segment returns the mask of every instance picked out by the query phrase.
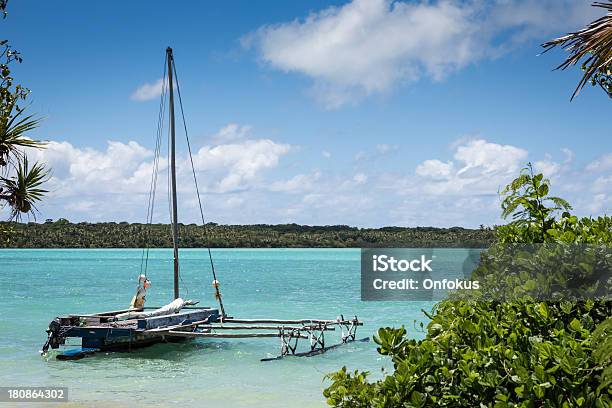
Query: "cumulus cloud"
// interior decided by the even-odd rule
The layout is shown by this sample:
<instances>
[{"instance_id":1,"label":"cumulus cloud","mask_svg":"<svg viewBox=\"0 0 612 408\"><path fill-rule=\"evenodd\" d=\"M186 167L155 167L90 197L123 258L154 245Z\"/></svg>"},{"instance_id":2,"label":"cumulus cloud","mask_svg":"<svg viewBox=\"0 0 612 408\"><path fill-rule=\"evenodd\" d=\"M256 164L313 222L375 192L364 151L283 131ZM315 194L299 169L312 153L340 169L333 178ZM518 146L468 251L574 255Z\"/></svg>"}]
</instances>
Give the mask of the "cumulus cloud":
<instances>
[{"instance_id":1,"label":"cumulus cloud","mask_svg":"<svg viewBox=\"0 0 612 408\"><path fill-rule=\"evenodd\" d=\"M153 83L145 83L137 88L131 95L130 98L135 101L147 101L152 100L157 98L161 95L164 82L161 78Z\"/></svg>"},{"instance_id":2,"label":"cumulus cloud","mask_svg":"<svg viewBox=\"0 0 612 408\"><path fill-rule=\"evenodd\" d=\"M423 162L416 167L416 174L423 177L429 177L436 180L441 179L448 179L454 171L454 163L449 161L450 162L443 162L439 160L435 159L430 159Z\"/></svg>"},{"instance_id":3,"label":"cumulus cloud","mask_svg":"<svg viewBox=\"0 0 612 408\"><path fill-rule=\"evenodd\" d=\"M502 173L503 174L514 173L520 168L521 164L527 156L528 152L524 149L509 145L504 145L488 142L485 140L479 139L470 141L463 145L458 147L454 156L458 160L464 163L463 167L457 172L457 175L469 176L474 175L479 176L489 176Z\"/></svg>"},{"instance_id":4,"label":"cumulus cloud","mask_svg":"<svg viewBox=\"0 0 612 408\"><path fill-rule=\"evenodd\" d=\"M385 166L358 166L352 161L324 171L285 164L287 155L296 153L292 146L263 138L254 138L248 131L241 139L225 144L198 146L193 158L208 218L221 223L271 223L294 222L306 224L344 224L362 226L404 225L467 226L500 223L498 191L516 176L528 160L541 164L541 171L553 170L552 183L553 193L570 200L578 215L597 215L610 212L612 205L612 178L606 163L611 154L603 155L586 166L573 163L573 152L565 148L556 157L547 155L536 157L520 146L498 143L489 140L463 138L452 144L450 153L421 158L410 165L402 159L392 172ZM75 221L119 220L141 221L145 218L146 202L153 162L153 152L134 141L125 143L109 141L104 148L77 147L67 142L51 142L46 150L31 152L33 159L45 160L55 170L47 187L52 191L41 205L42 218L67 217ZM193 190L188 159L179 154L177 165L179 184L180 219L185 222L197 221L197 201ZM167 180L165 174L167 163L164 158L160 162L160 174L155 221L167 222L166 192ZM371 150L376 154L376 145Z\"/></svg>"},{"instance_id":5,"label":"cumulus cloud","mask_svg":"<svg viewBox=\"0 0 612 408\"><path fill-rule=\"evenodd\" d=\"M319 171L315 171L310 174L298 174L286 180L275 181L269 186L269 190L275 192L302 193L316 189L316 183L321 179L322 173Z\"/></svg>"},{"instance_id":6,"label":"cumulus cloud","mask_svg":"<svg viewBox=\"0 0 612 408\"><path fill-rule=\"evenodd\" d=\"M241 125L234 123L230 123L222 128L212 136L212 141L217 144L221 143L232 142L238 140L244 139L251 132L252 128L250 125Z\"/></svg>"},{"instance_id":7,"label":"cumulus cloud","mask_svg":"<svg viewBox=\"0 0 612 408\"><path fill-rule=\"evenodd\" d=\"M606 171L586 172L584 166L576 169L573 159L574 154L568 149L562 149L558 159L551 156L535 157L521 146L497 143L484 139L463 138L452 144L450 157L438 156L424 159L411 169L398 165L393 173L376 166L352 167L323 172L317 171L302 173L270 183L255 195L252 191L236 193L246 198L239 212L233 211L229 217L232 222L237 222L234 217L239 217L242 222L294 222L308 224L343 224L363 226L404 225L466 226L475 227L481 224L490 225L503 222L500 218L498 191L515 177L528 160L551 163L559 167L552 181L552 192L570 200L578 215L596 215L609 212L612 204L612 179ZM570 190L564 189L568 185L576 186Z\"/></svg>"},{"instance_id":8,"label":"cumulus cloud","mask_svg":"<svg viewBox=\"0 0 612 408\"><path fill-rule=\"evenodd\" d=\"M68 142L60 142L52 141L42 150L33 150L28 154L39 160L47 163L53 172L50 181L53 195L62 196L76 195L84 193L106 193L111 194L146 191L148 185L146 181L151 173L153 152L134 141L126 143L108 140L106 150L99 150L87 147L79 149Z\"/></svg>"},{"instance_id":9,"label":"cumulus cloud","mask_svg":"<svg viewBox=\"0 0 612 408\"><path fill-rule=\"evenodd\" d=\"M285 72L295 72L311 77L314 81L311 93L325 106L332 109L358 100L365 96L390 90L393 85L417 80L423 76L440 81L450 73L484 58L494 58L516 45L535 38L539 40L546 34L575 28L589 19L594 13L587 0L500 0L488 2L476 1L420 1L414 2L383 0L355 0L342 6L331 7L290 22L264 26L243 38L243 45L256 48L262 60L270 66Z\"/></svg>"},{"instance_id":10,"label":"cumulus cloud","mask_svg":"<svg viewBox=\"0 0 612 408\"><path fill-rule=\"evenodd\" d=\"M560 164L552 160L552 155L547 154L543 160L534 161L533 166L535 171L540 172L547 175L547 177L551 177L555 175L559 172L561 168Z\"/></svg>"},{"instance_id":11,"label":"cumulus cloud","mask_svg":"<svg viewBox=\"0 0 612 408\"><path fill-rule=\"evenodd\" d=\"M603 155L598 158L587 165L586 169L593 172L600 171L612 170L612 152L607 154Z\"/></svg>"},{"instance_id":12,"label":"cumulus cloud","mask_svg":"<svg viewBox=\"0 0 612 408\"><path fill-rule=\"evenodd\" d=\"M447 194L494 194L501 184L517 173L526 160L528 154L526 150L510 145L505 145L489 142L483 139L467 140L455 146L454 160L444 162L437 159L426 160L416 167L415 173L424 180L423 189L425 193L442 195Z\"/></svg>"},{"instance_id":13,"label":"cumulus cloud","mask_svg":"<svg viewBox=\"0 0 612 408\"><path fill-rule=\"evenodd\" d=\"M273 168L278 164L280 157L289 152L291 145L278 143L268 139L261 139L257 140L247 140L240 143L225 144L212 147L204 145L194 156L194 163L197 170L202 171L211 171L223 169L224 173L217 185L217 192L226 192L234 190L247 188L249 182L254 181L262 170Z\"/></svg>"},{"instance_id":14,"label":"cumulus cloud","mask_svg":"<svg viewBox=\"0 0 612 408\"><path fill-rule=\"evenodd\" d=\"M48 208L62 208L90 219L130 219L137 214L144 218L142 211L146 206L146 196L149 191L154 163L154 156L151 150L134 141L126 142L108 141L104 150L87 147L78 147L68 142L51 141L44 150L28 150L31 159L46 162L53 172L47 186L50 191L48 199L42 204ZM255 188L265 189L269 186L263 179L264 172L277 166L281 158L290 151L292 146L267 139L250 138L229 143L200 147L193 156L194 164L202 193L231 194L237 191ZM178 193L193 197L192 175L188 157L179 154L177 158L177 175L179 179ZM167 191L167 178L164 174L168 167L167 158L161 157L159 161L160 176L157 181L158 197L164 197ZM243 198L235 196L227 204L236 205Z\"/></svg>"}]
</instances>

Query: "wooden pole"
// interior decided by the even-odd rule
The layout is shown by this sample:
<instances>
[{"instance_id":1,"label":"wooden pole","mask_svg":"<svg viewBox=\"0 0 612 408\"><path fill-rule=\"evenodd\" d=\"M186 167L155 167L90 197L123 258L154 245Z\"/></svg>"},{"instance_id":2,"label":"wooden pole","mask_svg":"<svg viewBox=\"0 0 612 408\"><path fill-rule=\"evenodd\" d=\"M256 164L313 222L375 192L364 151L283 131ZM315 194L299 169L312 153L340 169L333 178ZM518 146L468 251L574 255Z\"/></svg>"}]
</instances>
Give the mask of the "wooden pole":
<instances>
[{"instance_id":1,"label":"wooden pole","mask_svg":"<svg viewBox=\"0 0 612 408\"><path fill-rule=\"evenodd\" d=\"M175 144L175 124L174 105L173 82L173 53L172 48L168 47L166 51L167 53L168 74L169 92L170 141L170 160L171 182L172 206L172 226L174 269L174 299L179 298L179 259L178 242L179 238L178 229L177 203L176 182Z\"/></svg>"},{"instance_id":2,"label":"wooden pole","mask_svg":"<svg viewBox=\"0 0 612 408\"><path fill-rule=\"evenodd\" d=\"M207 338L275 338L281 337L283 336L279 333L214 333L188 332L176 331L170 331L163 334L168 336L185 337L190 337L194 338L198 337ZM298 337L306 339L310 337L301 334L299 336L294 334L293 338Z\"/></svg>"},{"instance_id":3,"label":"wooden pole","mask_svg":"<svg viewBox=\"0 0 612 408\"><path fill-rule=\"evenodd\" d=\"M197 328L204 330L272 330L277 331L281 330L290 331L294 330L299 331L324 331L335 331L335 326L312 326L308 325L300 326L284 326L262 325L248 325L236 326L222 325L224 326L216 325L201 325Z\"/></svg>"},{"instance_id":4,"label":"wooden pole","mask_svg":"<svg viewBox=\"0 0 612 408\"><path fill-rule=\"evenodd\" d=\"M284 324L327 324L329 325L353 323L353 320L340 320L342 321L334 320L306 319L293 320L271 319L242 319L228 318L223 320L223 323L243 323L247 324L256 323ZM363 325L363 323L355 320L354 325Z\"/></svg>"}]
</instances>

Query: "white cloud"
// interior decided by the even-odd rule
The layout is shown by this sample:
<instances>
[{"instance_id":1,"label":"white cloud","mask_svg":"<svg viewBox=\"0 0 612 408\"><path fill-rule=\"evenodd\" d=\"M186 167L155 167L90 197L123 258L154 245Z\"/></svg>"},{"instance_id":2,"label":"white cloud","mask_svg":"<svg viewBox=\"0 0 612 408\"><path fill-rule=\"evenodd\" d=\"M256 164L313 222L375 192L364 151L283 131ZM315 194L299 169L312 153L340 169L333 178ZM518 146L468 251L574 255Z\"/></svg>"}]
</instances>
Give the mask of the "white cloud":
<instances>
[{"instance_id":1,"label":"white cloud","mask_svg":"<svg viewBox=\"0 0 612 408\"><path fill-rule=\"evenodd\" d=\"M436 159L425 160L425 161L417 166L416 170L416 174L423 177L430 177L434 179L448 179L453 172L454 168L454 164L450 161L446 163Z\"/></svg>"},{"instance_id":2,"label":"white cloud","mask_svg":"<svg viewBox=\"0 0 612 408\"><path fill-rule=\"evenodd\" d=\"M143 221L146 207L146 197L149 191L153 166L153 152L133 140L127 143L108 141L105 149L84 148L77 147L68 142L51 141L44 150L29 150L28 154L35 160L44 161L52 170L52 176L46 186L50 192L42 206L56 211L66 218L65 210L88 219L135 219L130 217L138 216L135 221ZM246 139L231 143L201 147L193 156L201 193L230 194L238 190L267 189L269 184L263 178L264 172L277 166L281 158L290 151L291 146L266 139ZM178 188L180 194L193 197L192 176L188 157L179 154L177 158L177 176L180 180ZM161 157L159 163L160 173L157 186L158 197L165 197L167 184L167 158ZM227 201L228 205L237 206L242 197L234 196L232 200Z\"/></svg>"},{"instance_id":3,"label":"white cloud","mask_svg":"<svg viewBox=\"0 0 612 408\"><path fill-rule=\"evenodd\" d=\"M358 173L354 175L353 180L358 184L363 184L367 182L368 178L364 173Z\"/></svg>"},{"instance_id":4,"label":"white cloud","mask_svg":"<svg viewBox=\"0 0 612 408\"><path fill-rule=\"evenodd\" d=\"M292 147L287 144L277 143L269 139L253 139L251 135L252 127L248 125L241 125L234 123L230 123L219 130L212 138L213 143L223 143L215 146L203 146L194 156L194 164L199 171L212 171L211 177L219 179L214 188L216 192L226 193L233 190L245 189L254 182L262 171L276 167L281 156L287 154ZM219 173L216 169L225 169L225 173Z\"/></svg>"},{"instance_id":5,"label":"white cloud","mask_svg":"<svg viewBox=\"0 0 612 408\"><path fill-rule=\"evenodd\" d=\"M415 206L413 197L421 197L421 201L428 201L436 206L450 219L472 219L472 225L479 225L476 221L480 218L483 224L499 222L499 200L497 192L515 177L528 160L528 151L517 146L497 144L482 139L472 140L463 138L452 145L454 151L452 160L447 162L437 159L428 159L419 164L415 171L417 178L389 179L392 184L404 189L412 183L414 187L408 194L411 208ZM567 148L562 148L563 160L557 162L547 153L542 159L534 161L534 170L552 179L553 194L562 196L572 203L577 214L582 216L595 215L610 212L612 201L612 178L607 171L608 165L612 166L612 154L603 156L581 169L574 168L574 152ZM590 169L590 173L584 171Z\"/></svg>"},{"instance_id":6,"label":"white cloud","mask_svg":"<svg viewBox=\"0 0 612 408\"><path fill-rule=\"evenodd\" d=\"M229 207L239 207L243 205L245 201L246 200L242 197L236 196L230 196L225 200L225 204Z\"/></svg>"},{"instance_id":7,"label":"white cloud","mask_svg":"<svg viewBox=\"0 0 612 408\"><path fill-rule=\"evenodd\" d=\"M150 178L152 164L148 160L152 158L153 152L133 141L126 143L108 140L106 150L99 150L91 148L78 148L67 142L60 142L50 141L44 150L31 150L30 155L48 164L52 171L50 182L52 193L58 196L69 196L73 194L77 195L83 193L106 193L111 194L147 191L148 186L147 177Z\"/></svg>"},{"instance_id":8,"label":"white cloud","mask_svg":"<svg viewBox=\"0 0 612 408\"><path fill-rule=\"evenodd\" d=\"M392 152L399 150L399 146L398 145L394 145L386 144L382 143L384 144L378 144L376 147L377 152L383 155Z\"/></svg>"},{"instance_id":9,"label":"white cloud","mask_svg":"<svg viewBox=\"0 0 612 408\"><path fill-rule=\"evenodd\" d=\"M241 125L234 123L230 123L222 128L216 133L212 137L212 141L215 143L225 143L243 139L251 132L252 128L250 125Z\"/></svg>"},{"instance_id":10,"label":"white cloud","mask_svg":"<svg viewBox=\"0 0 612 408\"><path fill-rule=\"evenodd\" d=\"M547 154L543 160L534 161L533 166L535 171L541 173L545 174L547 177L551 177L555 175L560 171L561 167L559 163L553 161L551 156Z\"/></svg>"},{"instance_id":11,"label":"white cloud","mask_svg":"<svg viewBox=\"0 0 612 408\"><path fill-rule=\"evenodd\" d=\"M329 151L325 150L324 149L321 153L323 157L327 159L331 158L331 153Z\"/></svg>"},{"instance_id":12,"label":"white cloud","mask_svg":"<svg viewBox=\"0 0 612 408\"><path fill-rule=\"evenodd\" d=\"M462 144L455 144L454 161L443 162L437 159L429 159L418 165L415 174L423 178L423 192L430 194L442 195L455 194L473 195L482 194L494 194L502 184L508 181L512 176L516 175L526 160L528 154L526 150L514 146L492 143L482 139L463 139Z\"/></svg>"},{"instance_id":13,"label":"white cloud","mask_svg":"<svg viewBox=\"0 0 612 408\"><path fill-rule=\"evenodd\" d=\"M382 143L374 146L368 151L360 151L355 154L354 159L355 162L370 162L374 160L382 159L386 156L390 154L399 150L399 145Z\"/></svg>"},{"instance_id":14,"label":"white cloud","mask_svg":"<svg viewBox=\"0 0 612 408\"><path fill-rule=\"evenodd\" d=\"M230 191L248 188L258 177L262 171L276 167L281 157L290 151L291 145L274 142L269 139L253 139L251 135L252 127L248 125L241 125L234 123L230 123L219 130L212 138L213 142L222 144L201 147L194 155L194 164L197 171L208 171L212 173L210 177L220 180L212 187L216 192L225 193Z\"/></svg>"},{"instance_id":15,"label":"white cloud","mask_svg":"<svg viewBox=\"0 0 612 408\"><path fill-rule=\"evenodd\" d=\"M603 210L603 212L607 212L607 215L610 215L610 210L612 207L612 195L602 193L594 195L586 207L591 211L592 214L600 214Z\"/></svg>"},{"instance_id":16,"label":"white cloud","mask_svg":"<svg viewBox=\"0 0 612 408\"><path fill-rule=\"evenodd\" d=\"M612 170L612 152L607 154L603 155L587 165L586 169L593 172L600 171Z\"/></svg>"},{"instance_id":17,"label":"white cloud","mask_svg":"<svg viewBox=\"0 0 612 408\"><path fill-rule=\"evenodd\" d=\"M565 158L563 163L565 164L569 164L573 162L575 155L575 154L571 149L567 148L561 148L562 153L564 154Z\"/></svg>"},{"instance_id":18,"label":"white cloud","mask_svg":"<svg viewBox=\"0 0 612 408\"><path fill-rule=\"evenodd\" d=\"M164 84L164 80L160 78L152 84L146 83L140 86L131 94L130 99L137 101L146 101L150 100L155 99L161 95L163 86Z\"/></svg>"},{"instance_id":19,"label":"white cloud","mask_svg":"<svg viewBox=\"0 0 612 408\"><path fill-rule=\"evenodd\" d=\"M597 177L593 182L593 186L592 187L593 191L597 192L598 193L611 193L612 191L612 175L606 176L601 176Z\"/></svg>"},{"instance_id":20,"label":"white cloud","mask_svg":"<svg viewBox=\"0 0 612 408\"><path fill-rule=\"evenodd\" d=\"M280 157L289 152L290 145L277 143L269 139L260 139L258 140L248 140L241 142L215 146L203 146L194 156L194 163L197 171L210 171L223 169L224 173L217 185L217 191L224 192L247 188L250 181L254 181L262 170L273 168L278 164Z\"/></svg>"},{"instance_id":21,"label":"white cloud","mask_svg":"<svg viewBox=\"0 0 612 408\"><path fill-rule=\"evenodd\" d=\"M535 172L540 172L546 175L546 177L550 179L559 177L564 172L570 171L575 155L571 149L567 148L561 148L560 150L564 156L563 160L559 162L554 160L551 154L545 154L543 159L535 161L533 164Z\"/></svg>"},{"instance_id":22,"label":"white cloud","mask_svg":"<svg viewBox=\"0 0 612 408\"><path fill-rule=\"evenodd\" d=\"M526 158L528 153L526 150L510 145L504 145L488 142L485 140L480 139L468 141L465 145L458 146L454 158L464 163L464 165L456 174L468 177L474 175L478 177L500 174L516 173Z\"/></svg>"},{"instance_id":23,"label":"white cloud","mask_svg":"<svg viewBox=\"0 0 612 408\"><path fill-rule=\"evenodd\" d=\"M565 198L574 206L576 215L597 215L610 212L612 205L612 177L604 165L604 155L589 165L590 171L567 160L574 155L565 150L558 160L549 156L533 157L522 147L477 139L463 138L452 144L448 158L443 155L423 158L420 163L406 164L402 157L393 172L385 170L388 166L345 164L346 168L338 167L324 171L303 168L297 151L291 146L268 139L256 139L248 132L239 141L218 145L198 146L194 160L208 220L223 223L271 223L294 222L306 224L344 224L360 226L404 225L469 226L500 223L498 191L516 176L527 160L561 166L552 178L552 193ZM67 142L51 142L46 150L31 152L32 158L46 160L55 172L47 187L52 191L40 206L42 219L66 217L74 221L85 220L144 221L151 173L153 152L135 142L108 142L104 148L77 147ZM180 154L177 161L179 188L179 214L182 222L192 222L198 220L197 203L193 190L188 159ZM167 222L166 175L167 164L164 158L160 164L155 222ZM294 160L288 163L286 158L290 153ZM371 146L372 153L377 154L376 146Z\"/></svg>"},{"instance_id":24,"label":"white cloud","mask_svg":"<svg viewBox=\"0 0 612 408\"><path fill-rule=\"evenodd\" d=\"M320 180L322 175L320 171L316 171L311 174L299 174L287 180L272 182L269 187L270 191L279 192L299 193L314 190L316 187L316 182Z\"/></svg>"},{"instance_id":25,"label":"white cloud","mask_svg":"<svg viewBox=\"0 0 612 408\"><path fill-rule=\"evenodd\" d=\"M427 1L413 2L382 0L354 0L347 4L312 13L305 18L279 24L264 26L243 38L243 45L257 48L262 60L270 66L285 72L297 72L312 78L314 82L311 93L328 108L336 108L371 94L389 91L397 82L412 82L424 76L440 81L450 73L484 58L494 58L508 49L531 39L542 40L546 34L576 28L594 14L587 1L563 0L500 0L488 2L476 1ZM506 41L499 42L502 35Z\"/></svg>"}]
</instances>

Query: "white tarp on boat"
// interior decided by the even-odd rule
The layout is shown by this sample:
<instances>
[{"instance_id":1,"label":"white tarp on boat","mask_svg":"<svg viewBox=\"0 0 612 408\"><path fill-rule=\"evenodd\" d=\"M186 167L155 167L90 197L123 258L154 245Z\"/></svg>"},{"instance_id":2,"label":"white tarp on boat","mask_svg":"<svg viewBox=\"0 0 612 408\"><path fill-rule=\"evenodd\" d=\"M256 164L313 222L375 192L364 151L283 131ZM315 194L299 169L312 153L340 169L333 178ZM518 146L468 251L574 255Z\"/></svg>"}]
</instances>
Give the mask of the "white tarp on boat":
<instances>
[{"instance_id":1,"label":"white tarp on boat","mask_svg":"<svg viewBox=\"0 0 612 408\"><path fill-rule=\"evenodd\" d=\"M119 314L115 317L119 320L132 319L140 319L158 316L173 314L179 312L184 306L191 305L198 303L191 300L186 301L181 298L178 298L170 303L160 308L151 311L141 312L128 312Z\"/></svg>"}]
</instances>

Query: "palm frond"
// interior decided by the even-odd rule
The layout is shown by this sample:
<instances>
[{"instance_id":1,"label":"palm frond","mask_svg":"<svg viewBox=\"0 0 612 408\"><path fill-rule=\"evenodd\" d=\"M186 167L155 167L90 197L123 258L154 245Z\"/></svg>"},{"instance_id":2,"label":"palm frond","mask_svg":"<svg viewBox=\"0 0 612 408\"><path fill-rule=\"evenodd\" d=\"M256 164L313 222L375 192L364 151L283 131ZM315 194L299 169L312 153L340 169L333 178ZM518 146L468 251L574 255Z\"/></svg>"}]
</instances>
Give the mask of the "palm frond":
<instances>
[{"instance_id":1,"label":"palm frond","mask_svg":"<svg viewBox=\"0 0 612 408\"><path fill-rule=\"evenodd\" d=\"M610 85L605 85L595 80L599 76L603 76L602 81L607 84L612 74L612 0L607 3L599 2L592 3L594 7L598 7L608 11L605 15L587 25L585 28L542 44L546 52L559 45L571 54L556 69L565 69L576 64L585 59L582 65L584 73L571 98L572 100L588 82L598 82L611 97L612 91Z\"/></svg>"},{"instance_id":2,"label":"palm frond","mask_svg":"<svg viewBox=\"0 0 612 408\"><path fill-rule=\"evenodd\" d=\"M35 216L35 203L41 200L48 191L40 187L48 180L49 172L42 163L36 162L31 168L26 155L19 162L14 176L10 177L0 177L0 190L2 193L1 198L5 199L11 208L11 219L20 220L22 213L31 213Z\"/></svg>"},{"instance_id":3,"label":"palm frond","mask_svg":"<svg viewBox=\"0 0 612 408\"><path fill-rule=\"evenodd\" d=\"M11 161L11 157L19 161L23 154L20 149L25 147L38 148L44 148L45 144L44 142L32 139L26 136L26 134L39 126L41 120L31 115L21 117L24 111L20 110L9 118L2 118L0 121L0 167L5 166ZM14 108L10 107L11 111Z\"/></svg>"}]
</instances>

